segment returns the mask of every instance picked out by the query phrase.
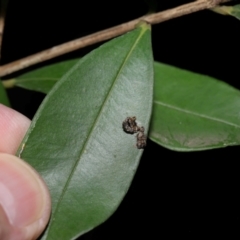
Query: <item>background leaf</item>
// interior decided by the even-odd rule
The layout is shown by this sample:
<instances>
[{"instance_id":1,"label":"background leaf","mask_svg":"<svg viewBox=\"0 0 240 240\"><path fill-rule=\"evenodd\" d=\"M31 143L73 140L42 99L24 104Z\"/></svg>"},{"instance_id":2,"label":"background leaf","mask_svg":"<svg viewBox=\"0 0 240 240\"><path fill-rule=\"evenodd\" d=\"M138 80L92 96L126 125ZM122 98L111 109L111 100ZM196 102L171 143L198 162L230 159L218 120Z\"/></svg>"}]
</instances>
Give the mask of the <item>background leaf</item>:
<instances>
[{"instance_id":1,"label":"background leaf","mask_svg":"<svg viewBox=\"0 0 240 240\"><path fill-rule=\"evenodd\" d=\"M154 102L153 113L150 130L150 139L167 148L179 151L191 151L218 148L227 146L240 144L240 92L227 84L210 77L194 73L163 64L154 63L155 75Z\"/></svg>"},{"instance_id":2,"label":"background leaf","mask_svg":"<svg viewBox=\"0 0 240 240\"><path fill-rule=\"evenodd\" d=\"M15 86L24 88L30 90L38 91L47 94L52 88L57 81L72 67L77 63L78 59L73 59L53 64L39 68L35 70L33 70L21 75L15 79L12 79L4 81L4 86L7 88L13 87Z\"/></svg>"},{"instance_id":3,"label":"background leaf","mask_svg":"<svg viewBox=\"0 0 240 240\"><path fill-rule=\"evenodd\" d=\"M225 15L230 15L237 18L239 21L240 19L240 4L236 4L238 5L230 6L218 6L212 9L214 12Z\"/></svg>"},{"instance_id":4,"label":"background leaf","mask_svg":"<svg viewBox=\"0 0 240 240\"><path fill-rule=\"evenodd\" d=\"M10 106L10 104L5 90L2 84L2 81L0 81L0 103L1 103L7 106Z\"/></svg>"},{"instance_id":5,"label":"background leaf","mask_svg":"<svg viewBox=\"0 0 240 240\"><path fill-rule=\"evenodd\" d=\"M239 4L232 6L232 7L229 13L229 14L235 17L239 20L240 20L240 4Z\"/></svg>"},{"instance_id":6,"label":"background leaf","mask_svg":"<svg viewBox=\"0 0 240 240\"><path fill-rule=\"evenodd\" d=\"M115 39L103 45L80 60L54 87L45 99L34 118L30 128L19 148L18 155L32 165L44 178L50 190L52 198L52 215L50 223L42 239L71 239L90 230L104 221L115 211L128 189L137 168L143 150L136 149L136 136L123 132L122 123L127 116L137 116L138 124L144 126L147 132L151 113L153 86L153 71L150 32L148 25L143 25L135 30L121 37Z\"/></svg>"}]
</instances>

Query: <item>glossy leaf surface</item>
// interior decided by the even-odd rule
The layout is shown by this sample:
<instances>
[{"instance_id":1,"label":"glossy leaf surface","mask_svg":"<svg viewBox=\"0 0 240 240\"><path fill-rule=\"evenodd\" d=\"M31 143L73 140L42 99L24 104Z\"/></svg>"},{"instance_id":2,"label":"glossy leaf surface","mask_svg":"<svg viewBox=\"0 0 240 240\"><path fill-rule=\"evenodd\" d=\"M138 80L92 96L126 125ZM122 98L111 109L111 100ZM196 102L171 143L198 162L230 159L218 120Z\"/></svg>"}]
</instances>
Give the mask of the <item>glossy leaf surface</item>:
<instances>
[{"instance_id":1,"label":"glossy leaf surface","mask_svg":"<svg viewBox=\"0 0 240 240\"><path fill-rule=\"evenodd\" d=\"M44 178L50 190L52 198L52 215L49 227L41 239L71 239L81 235L103 222L114 212L127 192L138 165L143 149L136 149L136 135L126 134L122 128L122 122L129 116L136 116L139 125L144 126L148 130L152 106L153 84L153 64L149 26L144 25L125 35L106 43L83 58L56 84L47 96L36 114L29 130L19 148L18 155L32 165Z\"/></svg>"}]
</instances>

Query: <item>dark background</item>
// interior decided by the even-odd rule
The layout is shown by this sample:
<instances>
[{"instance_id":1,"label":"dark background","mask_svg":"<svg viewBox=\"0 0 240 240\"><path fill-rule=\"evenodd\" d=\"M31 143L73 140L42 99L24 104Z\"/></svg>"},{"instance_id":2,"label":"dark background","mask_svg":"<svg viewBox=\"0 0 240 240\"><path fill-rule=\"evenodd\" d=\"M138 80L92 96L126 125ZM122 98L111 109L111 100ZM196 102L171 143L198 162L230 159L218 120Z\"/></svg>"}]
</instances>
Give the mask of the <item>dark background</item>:
<instances>
[{"instance_id":1,"label":"dark background","mask_svg":"<svg viewBox=\"0 0 240 240\"><path fill-rule=\"evenodd\" d=\"M216 238L225 234L231 239L240 239L240 201L239 188L240 184L239 167L239 147L230 147L223 149L187 153L173 152L157 145L149 140L148 145L141 160L139 168L128 193L117 211L105 223L80 238L83 239L103 240L122 239L178 239L182 237L192 239L197 239L202 236ZM109 6L107 1L69 1L10 0L7 12L6 26L3 41L3 46L1 64L7 63L59 44L130 20L146 14L148 10L146 2L142 0L130 0L112 1ZM224 81L240 89L239 74L239 63L238 59L240 36L240 21L230 17L225 17L209 11L203 11L152 26L152 37L153 51L155 60L200 73L212 76ZM8 91L12 107L30 118L32 118L43 98L43 94L16 88ZM66 55L39 65L38 66L65 59L82 56L101 44L100 43ZM158 0L157 12L186 3L191 1Z\"/></svg>"}]
</instances>

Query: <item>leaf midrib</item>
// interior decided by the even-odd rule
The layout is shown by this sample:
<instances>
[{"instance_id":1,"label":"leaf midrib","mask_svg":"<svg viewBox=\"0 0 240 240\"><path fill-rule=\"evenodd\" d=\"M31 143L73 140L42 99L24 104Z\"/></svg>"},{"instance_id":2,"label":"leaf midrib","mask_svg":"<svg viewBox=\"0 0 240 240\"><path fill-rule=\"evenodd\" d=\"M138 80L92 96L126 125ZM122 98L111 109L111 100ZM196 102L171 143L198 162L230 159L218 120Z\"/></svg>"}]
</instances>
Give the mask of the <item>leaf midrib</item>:
<instances>
[{"instance_id":1,"label":"leaf midrib","mask_svg":"<svg viewBox=\"0 0 240 240\"><path fill-rule=\"evenodd\" d=\"M188 114L200 117L201 118L207 119L209 120L218 122L223 123L227 125L233 126L239 128L240 128L240 126L230 122L217 118L208 116L204 114L200 114L196 112L192 111L177 107L176 106L161 102L162 101L154 101L155 104L161 105L168 108Z\"/></svg>"}]
</instances>

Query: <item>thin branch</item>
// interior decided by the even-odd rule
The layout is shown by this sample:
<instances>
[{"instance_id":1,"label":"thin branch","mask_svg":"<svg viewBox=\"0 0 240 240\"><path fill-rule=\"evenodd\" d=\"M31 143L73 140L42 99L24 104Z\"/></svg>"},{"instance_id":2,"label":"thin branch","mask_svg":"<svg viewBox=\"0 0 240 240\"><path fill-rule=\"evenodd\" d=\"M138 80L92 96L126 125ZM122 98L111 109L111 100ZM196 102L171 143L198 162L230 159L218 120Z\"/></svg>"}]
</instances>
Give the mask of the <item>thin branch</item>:
<instances>
[{"instance_id":1,"label":"thin branch","mask_svg":"<svg viewBox=\"0 0 240 240\"><path fill-rule=\"evenodd\" d=\"M96 43L121 35L129 31L134 29L139 21L143 20L151 24L155 24L159 23L188 14L202 10L212 8L218 5L218 4L231 1L232 0L200 0L190 3L168 10L144 16L136 19L102 31L65 43L24 58L10 63L2 66L0 66L0 77L10 74L14 72L28 67L33 65L53 58L73 51Z\"/></svg>"}]
</instances>

